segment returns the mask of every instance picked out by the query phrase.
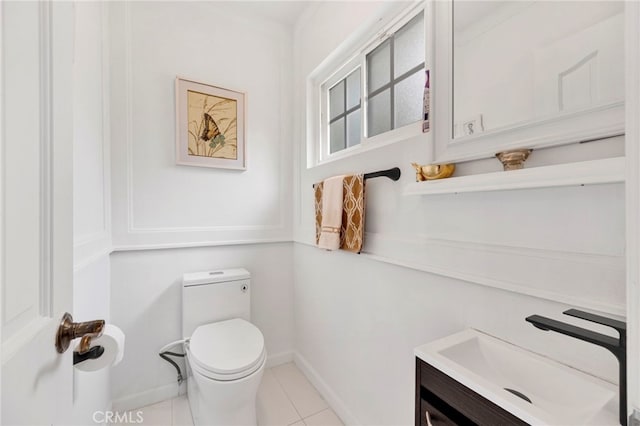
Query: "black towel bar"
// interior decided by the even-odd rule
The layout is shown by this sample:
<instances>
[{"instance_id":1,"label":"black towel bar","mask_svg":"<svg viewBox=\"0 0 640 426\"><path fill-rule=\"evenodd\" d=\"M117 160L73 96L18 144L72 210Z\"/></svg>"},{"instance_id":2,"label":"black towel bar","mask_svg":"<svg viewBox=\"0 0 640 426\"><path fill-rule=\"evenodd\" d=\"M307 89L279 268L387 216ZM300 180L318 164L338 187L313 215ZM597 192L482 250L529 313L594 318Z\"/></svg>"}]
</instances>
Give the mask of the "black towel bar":
<instances>
[{"instance_id":1,"label":"black towel bar","mask_svg":"<svg viewBox=\"0 0 640 426\"><path fill-rule=\"evenodd\" d=\"M401 170L397 167L395 167L390 169L374 172L364 174L363 179L365 180L373 178L382 177L386 177L394 181L398 181L401 175ZM311 186L315 188L315 183Z\"/></svg>"}]
</instances>

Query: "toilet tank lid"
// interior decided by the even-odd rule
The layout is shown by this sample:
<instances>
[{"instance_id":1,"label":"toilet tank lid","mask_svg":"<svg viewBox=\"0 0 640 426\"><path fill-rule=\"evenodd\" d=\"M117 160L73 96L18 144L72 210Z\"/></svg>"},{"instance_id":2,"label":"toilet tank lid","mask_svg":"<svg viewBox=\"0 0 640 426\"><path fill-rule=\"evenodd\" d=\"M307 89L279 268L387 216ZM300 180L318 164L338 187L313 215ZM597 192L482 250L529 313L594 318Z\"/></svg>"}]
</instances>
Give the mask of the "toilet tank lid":
<instances>
[{"instance_id":1,"label":"toilet tank lid","mask_svg":"<svg viewBox=\"0 0 640 426\"><path fill-rule=\"evenodd\" d=\"M226 282L250 279L250 272L243 268L234 268L232 269L227 269L187 273L183 274L183 286L185 287L204 284Z\"/></svg>"}]
</instances>

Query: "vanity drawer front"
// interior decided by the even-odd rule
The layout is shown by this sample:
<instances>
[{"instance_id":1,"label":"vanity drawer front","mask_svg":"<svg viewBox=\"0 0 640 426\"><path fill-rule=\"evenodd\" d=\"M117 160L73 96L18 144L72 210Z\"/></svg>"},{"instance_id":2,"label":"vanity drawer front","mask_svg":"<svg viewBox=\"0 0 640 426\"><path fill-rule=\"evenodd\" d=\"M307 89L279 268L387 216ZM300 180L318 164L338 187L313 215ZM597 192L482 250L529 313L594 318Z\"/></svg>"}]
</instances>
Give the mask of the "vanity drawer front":
<instances>
[{"instance_id":1,"label":"vanity drawer front","mask_svg":"<svg viewBox=\"0 0 640 426\"><path fill-rule=\"evenodd\" d=\"M428 392L432 394L459 413L469 419L470 423L495 426L500 425L528 425L525 422L468 388L456 381L439 370L421 360L417 359L417 383ZM416 391L421 392L418 388Z\"/></svg>"}]
</instances>

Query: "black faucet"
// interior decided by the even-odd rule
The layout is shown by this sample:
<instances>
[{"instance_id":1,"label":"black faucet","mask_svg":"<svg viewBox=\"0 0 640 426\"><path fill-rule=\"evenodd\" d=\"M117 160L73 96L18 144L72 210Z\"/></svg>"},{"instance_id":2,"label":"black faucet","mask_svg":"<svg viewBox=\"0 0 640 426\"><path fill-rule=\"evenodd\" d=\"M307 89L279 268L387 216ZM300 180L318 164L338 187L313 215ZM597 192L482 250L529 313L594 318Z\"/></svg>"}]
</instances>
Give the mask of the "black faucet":
<instances>
[{"instance_id":1,"label":"black faucet","mask_svg":"<svg viewBox=\"0 0 640 426\"><path fill-rule=\"evenodd\" d=\"M574 309L570 309L562 313L564 314L614 328L619 333L619 338L615 338L548 318L537 315L532 315L526 318L526 321L531 323L537 328L546 331L553 331L585 341L605 348L611 352L619 361L619 420L621 425L627 425L627 407L626 372L627 368L626 359L626 324L625 322L594 314Z\"/></svg>"}]
</instances>

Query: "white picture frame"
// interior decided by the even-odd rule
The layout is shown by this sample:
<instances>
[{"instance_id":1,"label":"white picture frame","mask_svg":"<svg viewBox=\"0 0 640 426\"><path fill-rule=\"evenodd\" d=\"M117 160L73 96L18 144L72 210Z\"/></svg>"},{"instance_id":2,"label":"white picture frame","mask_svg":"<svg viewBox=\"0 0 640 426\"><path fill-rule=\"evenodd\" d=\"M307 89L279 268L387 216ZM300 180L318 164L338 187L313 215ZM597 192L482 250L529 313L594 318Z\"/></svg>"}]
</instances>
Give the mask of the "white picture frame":
<instances>
[{"instance_id":1,"label":"white picture frame","mask_svg":"<svg viewBox=\"0 0 640 426\"><path fill-rule=\"evenodd\" d=\"M177 76L175 82L176 106L176 164L190 166L219 168L239 170L246 170L246 137L245 133L246 119L246 93L228 89L183 78Z\"/></svg>"}]
</instances>

